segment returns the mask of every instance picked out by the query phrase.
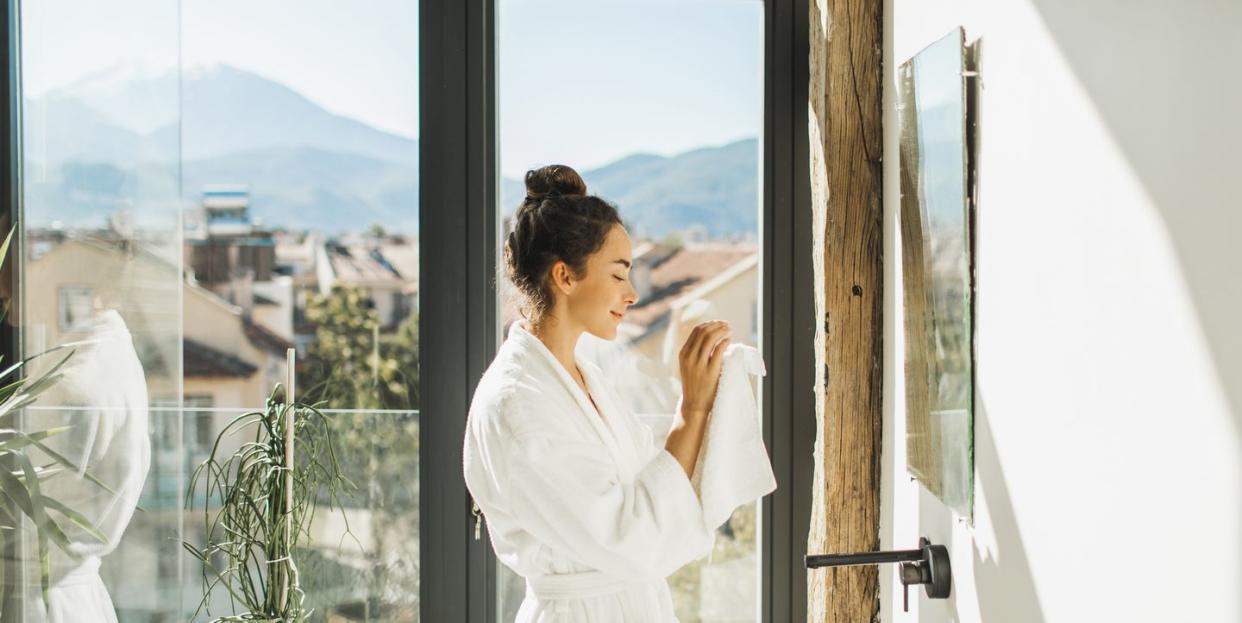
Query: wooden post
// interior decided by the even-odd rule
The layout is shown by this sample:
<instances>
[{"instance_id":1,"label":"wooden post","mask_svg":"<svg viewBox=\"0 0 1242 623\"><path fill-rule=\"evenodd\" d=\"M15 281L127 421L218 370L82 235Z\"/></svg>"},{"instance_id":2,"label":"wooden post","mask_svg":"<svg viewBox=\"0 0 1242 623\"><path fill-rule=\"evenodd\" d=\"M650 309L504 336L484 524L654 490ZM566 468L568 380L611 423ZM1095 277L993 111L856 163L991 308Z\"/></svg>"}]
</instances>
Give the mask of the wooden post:
<instances>
[{"instance_id":1,"label":"wooden post","mask_svg":"<svg viewBox=\"0 0 1242 623\"><path fill-rule=\"evenodd\" d=\"M286 545L292 542L293 534L292 516L293 506L293 483L295 404L295 369L296 349L288 348L286 353L287 367L286 399L284 440L285 496L285 541ZM282 609L287 608L289 592L291 562L288 561L281 565L282 580L280 605ZM291 548L284 555L292 556Z\"/></svg>"},{"instance_id":2,"label":"wooden post","mask_svg":"<svg viewBox=\"0 0 1242 623\"><path fill-rule=\"evenodd\" d=\"M295 396L295 368L296 350L292 348L287 348L287 377L285 443L284 445L285 453L284 465L286 469L285 476L286 506L286 531L288 536L292 537L293 479L294 458Z\"/></svg>"},{"instance_id":3,"label":"wooden post","mask_svg":"<svg viewBox=\"0 0 1242 623\"><path fill-rule=\"evenodd\" d=\"M874 552L879 546L880 464L882 421L882 179L881 0L812 0L809 4L810 47L809 124L817 318L816 353L819 376L815 390L819 420L815 448L815 476L808 553ZM842 623L857 623L878 620L878 569L874 566L808 570L808 621Z\"/></svg>"}]
</instances>

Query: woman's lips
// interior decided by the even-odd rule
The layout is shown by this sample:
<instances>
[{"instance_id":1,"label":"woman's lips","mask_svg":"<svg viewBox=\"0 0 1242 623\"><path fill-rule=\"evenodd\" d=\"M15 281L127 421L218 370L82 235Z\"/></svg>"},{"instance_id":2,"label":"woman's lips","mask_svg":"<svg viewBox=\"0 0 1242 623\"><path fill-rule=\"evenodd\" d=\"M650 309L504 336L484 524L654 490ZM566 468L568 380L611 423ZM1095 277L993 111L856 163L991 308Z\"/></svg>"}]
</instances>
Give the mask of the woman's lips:
<instances>
[{"instance_id":1,"label":"woman's lips","mask_svg":"<svg viewBox=\"0 0 1242 623\"><path fill-rule=\"evenodd\" d=\"M616 312L609 311L615 318L619 320L623 320L624 317L623 314L619 314Z\"/></svg>"}]
</instances>

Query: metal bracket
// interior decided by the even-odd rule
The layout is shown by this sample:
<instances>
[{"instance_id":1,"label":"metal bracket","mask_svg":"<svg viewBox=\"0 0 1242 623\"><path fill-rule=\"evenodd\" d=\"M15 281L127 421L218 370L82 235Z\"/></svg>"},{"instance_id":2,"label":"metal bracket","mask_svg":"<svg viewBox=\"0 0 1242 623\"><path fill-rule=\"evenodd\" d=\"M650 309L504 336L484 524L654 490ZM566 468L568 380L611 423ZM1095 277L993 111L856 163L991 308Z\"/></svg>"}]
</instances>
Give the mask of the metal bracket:
<instances>
[{"instance_id":1,"label":"metal bracket","mask_svg":"<svg viewBox=\"0 0 1242 623\"><path fill-rule=\"evenodd\" d=\"M927 597L935 599L944 599L950 596L952 583L950 563L947 548L942 545L934 545L925 537L921 537L919 550L908 550L854 553L848 554L806 555L805 560L806 569L814 568L892 563L901 563L900 578L903 589L903 610L908 612L908 589L911 584L923 584Z\"/></svg>"}]
</instances>

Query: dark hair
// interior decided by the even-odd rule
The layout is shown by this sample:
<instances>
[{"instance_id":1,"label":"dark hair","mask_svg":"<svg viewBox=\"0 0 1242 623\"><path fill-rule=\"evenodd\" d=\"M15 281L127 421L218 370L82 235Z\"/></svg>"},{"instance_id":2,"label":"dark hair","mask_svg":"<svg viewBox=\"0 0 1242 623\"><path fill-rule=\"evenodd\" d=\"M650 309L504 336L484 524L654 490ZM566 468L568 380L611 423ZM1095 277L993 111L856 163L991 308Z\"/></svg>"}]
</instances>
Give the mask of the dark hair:
<instances>
[{"instance_id":1,"label":"dark hair","mask_svg":"<svg viewBox=\"0 0 1242 623\"><path fill-rule=\"evenodd\" d=\"M548 282L548 270L558 261L564 261L576 277L582 277L585 271L587 258L601 247L609 231L614 225L623 224L615 206L597 196L587 195L586 183L575 170L565 165L551 165L528 171L525 176L526 196L513 216L511 233L507 237L504 249L504 259L509 279L524 299L522 314L534 322L542 321L553 303L552 292Z\"/></svg>"}]
</instances>

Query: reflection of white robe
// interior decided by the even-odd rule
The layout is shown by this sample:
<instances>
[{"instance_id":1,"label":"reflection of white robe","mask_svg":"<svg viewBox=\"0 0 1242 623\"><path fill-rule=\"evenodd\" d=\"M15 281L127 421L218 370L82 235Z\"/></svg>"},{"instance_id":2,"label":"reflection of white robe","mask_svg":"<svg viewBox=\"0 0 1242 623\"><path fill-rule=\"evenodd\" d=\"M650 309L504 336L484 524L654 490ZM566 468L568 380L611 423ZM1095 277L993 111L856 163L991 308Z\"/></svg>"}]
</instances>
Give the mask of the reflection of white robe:
<instances>
[{"instance_id":1,"label":"reflection of white robe","mask_svg":"<svg viewBox=\"0 0 1242 623\"><path fill-rule=\"evenodd\" d=\"M598 367L578 357L578 364L601 414L596 412L589 399L551 352L520 323L514 323L496 358L482 378L473 398L464 443L464 475L469 489L486 518L491 542L499 560L527 579L527 593L516 622L676 622L666 577L684 565L707 554L712 546L713 531L705 529L702 508L696 492L676 458L654 442L652 431L624 408Z\"/></svg>"},{"instance_id":2,"label":"reflection of white robe","mask_svg":"<svg viewBox=\"0 0 1242 623\"><path fill-rule=\"evenodd\" d=\"M84 515L107 539L103 544L52 510L70 541L70 548L80 559L74 560L52 543L49 601L45 616L40 593L37 548L28 545L25 621L57 623L113 623L118 620L109 594L98 573L102 557L116 549L133 514L146 479L150 461L150 443L148 435L148 399L145 375L124 321L116 311L105 311L97 317L83 345L78 345L62 371L64 376L39 398L36 409L28 410L28 426L32 431L67 425L72 429L49 439L47 445L110 487L115 495L70 469L52 476L41 483L42 493ZM52 462L41 451L31 449L30 456L37 465ZM44 359L59 360L64 353L52 353ZM158 548L177 546L170 543L159 543Z\"/></svg>"}]
</instances>

